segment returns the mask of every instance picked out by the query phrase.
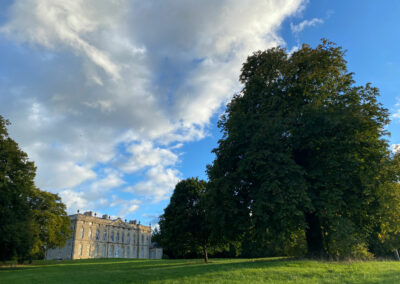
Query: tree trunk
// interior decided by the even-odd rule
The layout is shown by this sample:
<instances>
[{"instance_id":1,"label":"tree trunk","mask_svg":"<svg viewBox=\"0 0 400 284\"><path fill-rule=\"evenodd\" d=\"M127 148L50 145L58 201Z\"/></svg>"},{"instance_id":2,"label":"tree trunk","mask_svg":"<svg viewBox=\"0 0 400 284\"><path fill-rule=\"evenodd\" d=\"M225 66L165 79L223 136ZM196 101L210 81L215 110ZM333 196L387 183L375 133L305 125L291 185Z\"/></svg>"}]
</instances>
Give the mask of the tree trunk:
<instances>
[{"instance_id":1,"label":"tree trunk","mask_svg":"<svg viewBox=\"0 0 400 284\"><path fill-rule=\"evenodd\" d=\"M315 213L311 213L306 215L306 220L308 227L306 230L306 238L308 250L308 256L311 257L316 257L320 258L326 256L323 246L322 233L320 222L318 216L315 215Z\"/></svg>"},{"instance_id":2,"label":"tree trunk","mask_svg":"<svg viewBox=\"0 0 400 284\"><path fill-rule=\"evenodd\" d=\"M398 250L399 249L395 249L394 252L396 259L396 260L400 261L400 258Z\"/></svg>"},{"instance_id":3,"label":"tree trunk","mask_svg":"<svg viewBox=\"0 0 400 284\"><path fill-rule=\"evenodd\" d=\"M203 246L203 254L205 263L208 263L208 258L207 247L205 243Z\"/></svg>"}]
</instances>

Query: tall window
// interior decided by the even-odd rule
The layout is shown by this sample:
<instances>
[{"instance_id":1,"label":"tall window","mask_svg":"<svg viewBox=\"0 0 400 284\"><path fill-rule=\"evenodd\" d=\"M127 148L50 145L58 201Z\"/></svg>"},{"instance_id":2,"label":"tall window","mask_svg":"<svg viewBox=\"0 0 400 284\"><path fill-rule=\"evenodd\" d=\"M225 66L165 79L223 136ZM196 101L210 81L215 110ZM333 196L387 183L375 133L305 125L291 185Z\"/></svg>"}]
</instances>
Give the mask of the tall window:
<instances>
[{"instance_id":1,"label":"tall window","mask_svg":"<svg viewBox=\"0 0 400 284\"><path fill-rule=\"evenodd\" d=\"M124 232L122 232L121 235L121 242L124 243Z\"/></svg>"},{"instance_id":2,"label":"tall window","mask_svg":"<svg viewBox=\"0 0 400 284\"><path fill-rule=\"evenodd\" d=\"M116 237L116 242L120 241L119 240L119 232L117 232Z\"/></svg>"},{"instance_id":3,"label":"tall window","mask_svg":"<svg viewBox=\"0 0 400 284\"><path fill-rule=\"evenodd\" d=\"M142 236L141 240L143 245L144 242L144 235L142 235Z\"/></svg>"},{"instance_id":4,"label":"tall window","mask_svg":"<svg viewBox=\"0 0 400 284\"><path fill-rule=\"evenodd\" d=\"M111 240L113 243L114 239L114 231L112 231L111 234Z\"/></svg>"},{"instance_id":5,"label":"tall window","mask_svg":"<svg viewBox=\"0 0 400 284\"><path fill-rule=\"evenodd\" d=\"M97 229L96 234L96 240L98 241L100 237L100 231L101 230Z\"/></svg>"},{"instance_id":6,"label":"tall window","mask_svg":"<svg viewBox=\"0 0 400 284\"><path fill-rule=\"evenodd\" d=\"M128 245L127 250L127 256L125 257L129 258L130 256L130 249Z\"/></svg>"},{"instance_id":7,"label":"tall window","mask_svg":"<svg viewBox=\"0 0 400 284\"><path fill-rule=\"evenodd\" d=\"M106 247L107 249L106 244L104 244L103 247L102 256L105 257L106 257Z\"/></svg>"},{"instance_id":8,"label":"tall window","mask_svg":"<svg viewBox=\"0 0 400 284\"><path fill-rule=\"evenodd\" d=\"M82 239L84 236L84 229L85 228L81 227L81 232L80 233Z\"/></svg>"},{"instance_id":9,"label":"tall window","mask_svg":"<svg viewBox=\"0 0 400 284\"><path fill-rule=\"evenodd\" d=\"M99 254L99 246L97 243L95 247L94 257L97 257Z\"/></svg>"},{"instance_id":10,"label":"tall window","mask_svg":"<svg viewBox=\"0 0 400 284\"><path fill-rule=\"evenodd\" d=\"M127 236L127 244L131 243L130 242L130 233L128 233Z\"/></svg>"},{"instance_id":11,"label":"tall window","mask_svg":"<svg viewBox=\"0 0 400 284\"><path fill-rule=\"evenodd\" d=\"M107 237L107 233L105 230L103 236L103 241L106 241Z\"/></svg>"}]
</instances>

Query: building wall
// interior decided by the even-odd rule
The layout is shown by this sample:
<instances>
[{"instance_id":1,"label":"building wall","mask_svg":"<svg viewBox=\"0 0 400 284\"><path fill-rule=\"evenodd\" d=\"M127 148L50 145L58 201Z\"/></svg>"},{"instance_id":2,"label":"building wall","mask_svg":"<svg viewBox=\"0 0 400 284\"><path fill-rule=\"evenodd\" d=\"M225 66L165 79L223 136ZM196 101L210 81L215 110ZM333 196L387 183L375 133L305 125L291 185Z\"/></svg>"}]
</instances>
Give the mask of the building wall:
<instances>
[{"instance_id":1,"label":"building wall","mask_svg":"<svg viewBox=\"0 0 400 284\"><path fill-rule=\"evenodd\" d=\"M128 223L121 220L122 219L110 220L107 215L102 218L91 216L91 211L84 214L78 214L69 216L71 220L71 227L73 231L73 237L67 241L65 246L61 248L49 249L46 253L46 259L76 259L99 258L150 258L151 230L150 226L144 226L131 221ZM160 255L153 254L155 257Z\"/></svg>"}]
</instances>

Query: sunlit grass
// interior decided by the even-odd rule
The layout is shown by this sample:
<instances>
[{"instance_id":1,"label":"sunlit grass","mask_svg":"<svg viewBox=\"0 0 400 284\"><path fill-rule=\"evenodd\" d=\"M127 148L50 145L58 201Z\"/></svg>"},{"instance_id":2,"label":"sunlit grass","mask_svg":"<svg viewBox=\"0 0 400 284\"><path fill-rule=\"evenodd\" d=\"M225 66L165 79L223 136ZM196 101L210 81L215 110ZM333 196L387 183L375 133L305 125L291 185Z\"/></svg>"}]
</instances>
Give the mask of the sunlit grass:
<instances>
[{"instance_id":1,"label":"sunlit grass","mask_svg":"<svg viewBox=\"0 0 400 284\"><path fill-rule=\"evenodd\" d=\"M7 265L0 268L0 283L133 283L264 283L400 283L400 262L390 261L344 262L330 262L307 260L293 260L285 258L262 258L260 259L212 259L209 264L205 264L200 260L138 260L116 259L96 259L69 261L36 261L32 265L16 266Z\"/></svg>"}]
</instances>

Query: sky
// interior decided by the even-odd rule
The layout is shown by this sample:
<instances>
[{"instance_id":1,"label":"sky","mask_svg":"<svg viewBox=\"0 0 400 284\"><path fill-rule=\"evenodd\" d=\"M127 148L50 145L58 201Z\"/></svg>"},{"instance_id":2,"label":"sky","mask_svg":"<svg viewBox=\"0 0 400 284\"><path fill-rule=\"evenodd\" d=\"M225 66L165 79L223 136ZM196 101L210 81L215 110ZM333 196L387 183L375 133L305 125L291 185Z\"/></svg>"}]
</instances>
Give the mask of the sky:
<instances>
[{"instance_id":1,"label":"sky","mask_svg":"<svg viewBox=\"0 0 400 284\"><path fill-rule=\"evenodd\" d=\"M205 169L213 160L212 150L221 136L217 123L227 103L242 87L238 81L241 65L254 51L267 49L279 45L292 52L305 43L315 47L324 37L347 49L346 60L358 86L370 82L380 90L380 102L390 111L392 121L387 129L393 134L388 138L391 145L400 144L400 56L399 1L353 0L223 0L219 1L205 0L112 0L1 0L0 5L0 115L10 120L9 134L37 165L36 185L40 188L60 195L70 214L88 210L117 217L140 220L142 224L156 224L159 216L167 205L176 183L180 180L191 177L207 178Z\"/></svg>"}]
</instances>

